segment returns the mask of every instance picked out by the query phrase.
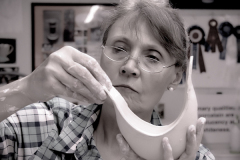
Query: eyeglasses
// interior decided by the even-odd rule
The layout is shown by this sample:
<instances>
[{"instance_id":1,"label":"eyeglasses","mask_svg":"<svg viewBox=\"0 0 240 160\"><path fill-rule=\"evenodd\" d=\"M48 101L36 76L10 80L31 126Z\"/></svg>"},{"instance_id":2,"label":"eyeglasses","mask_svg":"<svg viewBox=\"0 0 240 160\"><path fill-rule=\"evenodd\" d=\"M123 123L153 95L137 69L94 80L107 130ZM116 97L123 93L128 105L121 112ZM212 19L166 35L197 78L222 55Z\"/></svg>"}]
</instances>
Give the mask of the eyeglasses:
<instances>
[{"instance_id":1,"label":"eyeglasses","mask_svg":"<svg viewBox=\"0 0 240 160\"><path fill-rule=\"evenodd\" d=\"M133 59L137 61L137 63L141 69L147 72L153 72L155 73L160 72L164 69L162 68L168 68L173 66L177 63L175 63L169 66L165 66L164 67L162 58L159 55L158 57L153 54L152 51L147 52L136 58L132 57L127 51L121 48L113 46L102 46L104 55L111 60L117 62L121 63L124 62L126 63L129 59Z\"/></svg>"}]
</instances>

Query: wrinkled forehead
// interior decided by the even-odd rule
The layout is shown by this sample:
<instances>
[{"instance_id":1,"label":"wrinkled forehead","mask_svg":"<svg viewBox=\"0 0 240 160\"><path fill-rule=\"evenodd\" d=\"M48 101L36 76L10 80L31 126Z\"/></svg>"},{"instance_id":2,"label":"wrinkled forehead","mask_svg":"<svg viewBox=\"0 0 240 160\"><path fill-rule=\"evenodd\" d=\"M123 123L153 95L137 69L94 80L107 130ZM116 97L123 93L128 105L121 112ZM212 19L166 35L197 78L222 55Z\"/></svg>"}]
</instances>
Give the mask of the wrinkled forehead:
<instances>
[{"instance_id":1,"label":"wrinkled forehead","mask_svg":"<svg viewBox=\"0 0 240 160\"><path fill-rule=\"evenodd\" d=\"M153 29L152 26L149 25L146 18L144 16L140 16L137 12L135 12L126 15L118 19L115 23L117 23L117 25L121 25L122 29L123 32L132 34L132 36L136 36L139 39L144 38L140 36L144 36L143 30L141 29L144 25L145 27L145 28L149 34L154 35ZM158 38L156 37L155 37L156 39Z\"/></svg>"},{"instance_id":2,"label":"wrinkled forehead","mask_svg":"<svg viewBox=\"0 0 240 160\"><path fill-rule=\"evenodd\" d=\"M116 23L120 29L127 34L131 34L132 36L136 37L141 40L141 38L144 38L144 35L147 34L152 36L157 43L161 45L166 49L167 45L166 44L166 39L169 39L170 34L167 34L166 29L167 31L166 25L160 25L162 24L154 21L153 23L154 17L150 18L146 15L137 11L135 12L131 12L128 14L126 14L118 19L113 25L112 27L116 26ZM141 28L144 28L144 31L143 29Z\"/></svg>"}]
</instances>

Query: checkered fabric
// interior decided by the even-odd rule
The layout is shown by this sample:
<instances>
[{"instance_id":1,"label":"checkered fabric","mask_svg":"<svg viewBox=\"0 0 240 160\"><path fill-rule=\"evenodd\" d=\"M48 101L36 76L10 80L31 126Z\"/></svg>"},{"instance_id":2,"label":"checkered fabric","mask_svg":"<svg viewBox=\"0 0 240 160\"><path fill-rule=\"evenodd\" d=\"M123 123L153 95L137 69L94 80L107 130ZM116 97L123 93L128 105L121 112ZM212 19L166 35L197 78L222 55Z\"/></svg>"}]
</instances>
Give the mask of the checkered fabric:
<instances>
[{"instance_id":1,"label":"checkered fabric","mask_svg":"<svg viewBox=\"0 0 240 160\"><path fill-rule=\"evenodd\" d=\"M63 99L57 97L45 103L35 103L27 106L9 117L0 123L0 160L11 160L15 159L22 160L61 160L65 159L70 160L99 160L101 157L96 146L96 144L93 138L93 132L96 127L101 107L102 106L94 104L86 107L79 105L75 105ZM196 160L213 160L215 159L209 150L201 145L197 155ZM157 113L153 112L152 116L151 123L157 125L161 125Z\"/></svg>"}]
</instances>

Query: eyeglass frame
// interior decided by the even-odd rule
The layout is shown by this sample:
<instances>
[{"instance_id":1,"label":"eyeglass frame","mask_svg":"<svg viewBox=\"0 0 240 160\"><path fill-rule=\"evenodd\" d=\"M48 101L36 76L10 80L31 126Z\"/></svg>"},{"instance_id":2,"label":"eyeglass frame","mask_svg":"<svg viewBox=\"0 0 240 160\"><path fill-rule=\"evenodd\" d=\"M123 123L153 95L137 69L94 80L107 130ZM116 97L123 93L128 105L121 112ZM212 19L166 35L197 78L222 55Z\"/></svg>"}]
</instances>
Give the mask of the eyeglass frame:
<instances>
[{"instance_id":1,"label":"eyeglass frame","mask_svg":"<svg viewBox=\"0 0 240 160\"><path fill-rule=\"evenodd\" d=\"M162 66L163 69L159 71L154 71L156 72L152 71L148 71L144 69L141 67L139 58L141 56L136 57L136 58L132 56L129 54L127 55L129 56L124 57L124 59L120 61L115 60L111 58L107 55L106 55L104 51L105 47L109 47L121 49L117 47L111 46L106 46L102 45L101 47L103 48L103 52L106 57L111 60L118 63L124 62L125 63L130 59L136 60L139 67L141 69L146 72L151 73L158 73L162 72L164 68L169 68L177 64L177 62L171 65L167 66ZM127 54L128 52L122 49L120 50L122 50L126 52Z\"/></svg>"}]
</instances>

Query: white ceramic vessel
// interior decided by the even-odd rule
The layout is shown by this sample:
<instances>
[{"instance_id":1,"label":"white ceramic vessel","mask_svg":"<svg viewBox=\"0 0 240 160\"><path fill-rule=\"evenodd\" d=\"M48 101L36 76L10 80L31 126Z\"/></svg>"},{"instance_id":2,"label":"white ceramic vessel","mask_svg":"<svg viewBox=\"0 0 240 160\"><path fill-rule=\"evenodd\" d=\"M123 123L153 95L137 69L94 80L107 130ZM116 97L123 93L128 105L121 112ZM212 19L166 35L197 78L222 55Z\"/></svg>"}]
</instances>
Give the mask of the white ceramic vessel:
<instances>
[{"instance_id":1,"label":"white ceramic vessel","mask_svg":"<svg viewBox=\"0 0 240 160\"><path fill-rule=\"evenodd\" d=\"M191 55L187 74L187 79L185 95L185 101L182 113L180 114L178 118L169 125L161 126L156 126L149 123L141 119L132 112L128 106L126 102L119 92L113 87L110 91L106 91L112 100L115 107L116 116L118 125L121 132L124 137L134 151L140 156L145 159L150 160L163 160L163 150L161 141L164 137L168 137L170 143L172 147L174 159L178 158L185 150L186 142L186 136L187 130L190 125L196 125L197 119L197 101L191 78L192 72L192 64L193 58Z\"/></svg>"}]
</instances>

